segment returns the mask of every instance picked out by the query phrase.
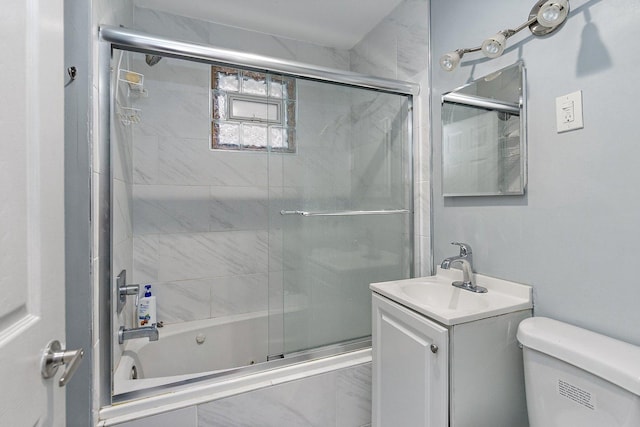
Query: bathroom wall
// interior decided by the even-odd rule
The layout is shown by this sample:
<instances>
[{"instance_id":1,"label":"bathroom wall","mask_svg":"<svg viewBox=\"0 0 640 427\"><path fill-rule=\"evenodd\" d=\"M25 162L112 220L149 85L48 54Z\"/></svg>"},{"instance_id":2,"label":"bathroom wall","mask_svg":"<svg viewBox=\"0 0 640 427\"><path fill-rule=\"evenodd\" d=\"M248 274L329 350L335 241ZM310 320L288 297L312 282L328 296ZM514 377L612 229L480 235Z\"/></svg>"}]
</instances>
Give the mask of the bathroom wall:
<instances>
[{"instance_id":1,"label":"bathroom wall","mask_svg":"<svg viewBox=\"0 0 640 427\"><path fill-rule=\"evenodd\" d=\"M192 42L209 44L215 46L290 60L334 68L348 70L350 62L348 51L316 45L309 43L217 24L137 7L134 12L135 18L134 28L154 34Z\"/></svg>"},{"instance_id":2,"label":"bathroom wall","mask_svg":"<svg viewBox=\"0 0 640 427\"><path fill-rule=\"evenodd\" d=\"M334 201L326 198L346 199L349 193L348 177L349 161L347 137L350 128L341 119L349 110L348 98L340 88L302 81L298 83L297 127L298 151L295 155L209 150L209 66L164 58L157 66L149 67L139 61L135 69L144 73L149 94L135 103L143 112L144 119L136 129L134 149L134 211L135 257L134 278L137 283L153 283L158 302L158 319L168 323L202 319L271 309L272 314L280 311L280 318L269 321L271 337L282 336L283 280L287 285L288 300L293 293L303 295L294 302L307 305L307 290L299 279L306 268L294 259L304 254L305 247L288 245L284 257L283 222L278 210L310 208L309 203L317 204L316 209ZM335 68L348 67L348 53L296 41L274 38L249 32L145 9L136 9L136 29L183 39L312 62ZM287 337L302 341L293 348L303 348L305 335L301 330ZM268 354L282 354L282 342L272 342ZM330 129L325 137L317 137L323 129ZM322 231L317 228L308 232L320 236ZM292 326L303 328L302 322L291 322Z\"/></svg>"},{"instance_id":3,"label":"bathroom wall","mask_svg":"<svg viewBox=\"0 0 640 427\"><path fill-rule=\"evenodd\" d=\"M90 2L79 0L64 0L65 67L75 66L78 71L74 82L65 85L65 277L65 306L66 348L73 349L82 348L86 350L83 362L74 375L73 380L66 385L67 396L74 396L66 400L67 424L71 426L84 426L91 425L91 407L93 371L92 334L92 298L90 254L91 250L90 197L90 146L88 145L91 77L89 70L91 46L89 36L91 24L90 18L91 8Z\"/></svg>"},{"instance_id":4,"label":"bathroom wall","mask_svg":"<svg viewBox=\"0 0 640 427\"><path fill-rule=\"evenodd\" d=\"M433 0L432 4L433 106L433 123L440 123L440 97L443 93L522 59L527 69L528 111L528 186L526 196L442 198L441 193L441 129L437 124L433 130L434 154L434 242L436 263L457 252L449 241L465 241L473 246L475 271L532 285L534 289L535 314L573 323L638 345L640 340L637 279L634 267L640 254L637 243L640 237L640 198L638 194L640 146L637 142L637 100L640 96L636 75L640 63L636 43L640 36L640 3L632 0L573 0L568 21L556 34L537 39L526 30L509 40L509 47L501 58L489 61L476 54L466 54L459 69L451 73L442 72L436 63L440 55L458 48L479 45L484 38L502 29L518 25L526 19L533 2L529 0L479 2L472 0ZM584 129L556 133L555 98L579 90L583 93Z\"/></svg>"},{"instance_id":5,"label":"bathroom wall","mask_svg":"<svg viewBox=\"0 0 640 427\"><path fill-rule=\"evenodd\" d=\"M297 243L284 245L283 227L289 223L278 213L282 209L315 209L347 199L349 194L348 175L350 160L347 139L349 126L337 126L349 111L348 99L339 86L330 87L303 81L298 82L297 151L296 155L260 152L211 151L209 121L209 67L203 64L165 58L153 68L146 66L139 55L133 69L145 73L145 85L148 95L135 100L134 105L141 110L142 122L135 126L133 165L134 171L133 206L134 260L133 280L137 283L150 283L157 298L158 318L166 324L262 311L283 305L282 283L286 280L288 293L310 297L299 279L309 272L297 259L304 256L307 248ZM317 227L304 230L307 238L320 235L325 242L331 237ZM322 128L332 129L331 138L317 136ZM274 346L264 355L284 352ZM339 99L345 101L342 107L333 104ZM283 335L272 329L272 336ZM278 322L269 321L274 328Z\"/></svg>"},{"instance_id":6,"label":"bathroom wall","mask_svg":"<svg viewBox=\"0 0 640 427\"><path fill-rule=\"evenodd\" d=\"M324 210L396 208L406 206L407 194L398 193L396 205L372 193L382 189L372 185L371 172L381 169L370 164L376 149L383 146L379 129L371 127L371 114L393 96L302 80L298 81L297 128L298 151L295 155L215 151L209 151L208 66L167 59L150 68L139 60L134 70L144 73L148 96L137 99L134 106L142 109L143 122L135 126L134 161L134 282L153 284L158 301L158 318L166 323L179 322L271 309L271 314L286 306L287 318L270 320L270 338L282 336L283 319L289 352L368 334L368 285L371 274L353 267L351 278L357 283L359 274L367 275L354 298L326 277L329 272L321 266L331 262L326 256L337 258L336 249L353 258L352 263L372 268L383 265L367 252L358 257L354 246L373 247L406 259L410 248L403 247L398 233L373 239L371 229L381 230L385 227L366 221L306 219L280 216L279 210ZM143 31L283 57L341 69L349 67L349 52L249 32L145 9L136 9L135 26ZM389 111L399 131L389 142L394 174L401 176L402 147L406 138L395 112ZM401 277L398 268L381 269L379 280ZM282 353L282 345L272 340L269 354ZM363 307L338 307L342 304L359 304ZM397 180L387 192L401 187ZM373 205L361 205L368 198L375 201ZM230 253L228 247L245 248ZM399 107L389 103L393 111Z\"/></svg>"},{"instance_id":7,"label":"bathroom wall","mask_svg":"<svg viewBox=\"0 0 640 427\"><path fill-rule=\"evenodd\" d=\"M351 70L357 72L377 76L413 82L421 85L420 94L415 97L413 130L414 142L414 208L415 212L414 241L415 249L414 256L415 276L431 274L430 185L430 160L429 140L430 124L428 118L430 97L428 64L429 58L429 0L406 0L400 4L359 42L350 52Z\"/></svg>"}]
</instances>

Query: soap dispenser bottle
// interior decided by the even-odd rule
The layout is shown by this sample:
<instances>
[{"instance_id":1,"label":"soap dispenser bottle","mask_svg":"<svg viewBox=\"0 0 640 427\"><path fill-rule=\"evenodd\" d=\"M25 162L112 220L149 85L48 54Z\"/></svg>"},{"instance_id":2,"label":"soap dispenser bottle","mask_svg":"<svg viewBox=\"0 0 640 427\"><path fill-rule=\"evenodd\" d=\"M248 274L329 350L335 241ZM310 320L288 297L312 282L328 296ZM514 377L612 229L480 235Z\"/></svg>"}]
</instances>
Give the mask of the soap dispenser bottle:
<instances>
[{"instance_id":1,"label":"soap dispenser bottle","mask_svg":"<svg viewBox=\"0 0 640 427\"><path fill-rule=\"evenodd\" d=\"M157 322L156 317L156 297L152 296L151 289L151 285L145 285L144 297L140 298L138 308L138 327L154 325Z\"/></svg>"}]
</instances>

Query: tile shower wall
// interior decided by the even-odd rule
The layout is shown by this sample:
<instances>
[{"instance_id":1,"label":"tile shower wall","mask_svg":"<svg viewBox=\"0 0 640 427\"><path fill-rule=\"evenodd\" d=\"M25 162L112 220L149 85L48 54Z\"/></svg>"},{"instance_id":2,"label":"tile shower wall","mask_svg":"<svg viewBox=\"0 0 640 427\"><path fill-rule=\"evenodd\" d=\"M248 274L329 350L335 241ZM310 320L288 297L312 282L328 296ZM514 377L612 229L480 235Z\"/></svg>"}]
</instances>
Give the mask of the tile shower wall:
<instances>
[{"instance_id":1,"label":"tile shower wall","mask_svg":"<svg viewBox=\"0 0 640 427\"><path fill-rule=\"evenodd\" d=\"M188 427L209 427L262 426L266 427L297 426L307 426L324 427L328 426L347 427L360 427L369 426L371 421L371 363L356 366L273 386L234 396L121 424L118 427L141 427L165 425Z\"/></svg>"},{"instance_id":2,"label":"tile shower wall","mask_svg":"<svg viewBox=\"0 0 640 427\"><path fill-rule=\"evenodd\" d=\"M268 258L268 159L266 153L214 152L209 149L209 67L202 64L165 58L158 65L149 67L139 59L135 67L145 72L145 86L149 96L138 99L136 106L142 110L144 119L135 129L133 181L134 280L138 283L151 283L157 299L158 319L167 323L204 319L232 313L267 310Z\"/></svg>"},{"instance_id":3,"label":"tile shower wall","mask_svg":"<svg viewBox=\"0 0 640 427\"><path fill-rule=\"evenodd\" d=\"M290 60L338 69L349 70L350 64L350 56L349 51L326 47L296 40L279 37L267 34L249 31L242 29L156 11L144 8L136 8L134 12L136 29L154 34L170 37L179 40L186 40L192 42L209 44L215 46Z\"/></svg>"},{"instance_id":4,"label":"tile shower wall","mask_svg":"<svg viewBox=\"0 0 640 427\"><path fill-rule=\"evenodd\" d=\"M209 149L209 66L179 60L165 59L154 67L147 67L140 59L135 66L136 71L144 71L147 96L137 100L135 107L142 109L143 121L135 127L133 163L133 192L134 282L153 284L158 306L158 319L170 323L267 310L269 275L283 271L282 225L278 211L286 205L293 209L318 209L348 198L350 162L347 139L350 127L339 123L350 114L347 100L344 112L335 107L335 99L341 97L339 88L318 88L316 83L300 82L298 86L298 152L294 155L269 154L262 152L213 151ZM299 249L292 248L284 257L290 269L300 268L294 258ZM329 104L318 101L319 93L334 102ZM332 129L331 139L319 132L324 128ZM323 235L321 228L306 232ZM270 212L270 202L275 208Z\"/></svg>"},{"instance_id":5,"label":"tile shower wall","mask_svg":"<svg viewBox=\"0 0 640 427\"><path fill-rule=\"evenodd\" d=\"M425 0L406 0L401 3L360 41L350 52L351 70L361 73L413 82L419 84L421 88L419 96L415 96L413 133L414 139L414 207L415 211L414 222L414 237L415 243L414 262L417 276L431 274L430 249L431 244L430 215L430 124L428 119L429 101L429 2Z\"/></svg>"},{"instance_id":6,"label":"tile shower wall","mask_svg":"<svg viewBox=\"0 0 640 427\"><path fill-rule=\"evenodd\" d=\"M280 210L284 205L294 209L327 209L327 204L335 205L336 199L347 200L350 193L348 143L349 127L342 118L349 114L348 99L344 100L345 112L336 107L341 90L304 82L298 84L298 152L294 155L277 155L255 152L210 151L209 146L209 68L203 65L164 58L157 66L149 67L139 59L136 70L144 73L148 96L137 101L135 106L142 109L143 122L135 128L133 185L134 281L153 284L158 303L158 318L167 323L194 320L271 309L272 314L283 308L283 288L276 286L269 292L269 280L285 284L288 294L304 294L296 279L301 277L301 267L295 260L299 248L292 248L283 256L284 246ZM165 35L209 43L208 34L219 44L226 40L255 48L254 43L259 40L260 53L285 55L297 60L308 60L311 52L316 52L316 63L344 69L349 55L336 50L270 37L271 45L253 33L143 9L136 9L136 27L156 34L161 27ZM282 320L269 322L271 337L282 336ZM282 343L274 342L268 353L282 353ZM320 228L306 232L329 238ZM305 294L299 298L288 298L298 304L305 304ZM303 58L297 58L297 51L304 52Z\"/></svg>"},{"instance_id":7,"label":"tile shower wall","mask_svg":"<svg viewBox=\"0 0 640 427\"><path fill-rule=\"evenodd\" d=\"M199 319L227 313L268 308L264 296L268 279L284 281L285 291L302 298L287 298L288 302L307 304L310 285L298 279L309 270L300 260L309 256L303 247L284 241L282 220L278 213L280 206L313 210L350 209L353 200L373 189L371 185L364 191L369 178L365 173L358 180L337 171L350 169L354 161L349 154L354 143L361 166L354 165L356 172L367 172L367 163L375 153L366 153L366 135L343 118L375 111L375 106L367 110L355 100L336 101L342 94L325 86L301 82L299 89L300 102L298 138L304 142L295 156L265 156L258 153L221 152L212 157L205 148L208 140L208 97L194 93L194 88L208 85L208 74L171 60L165 60L153 68L145 68L151 97L139 100L145 119L137 131L135 149L134 224L136 261L135 281L158 283L156 291L160 319L169 322ZM350 53L149 10L137 8L135 12L135 26L143 31L348 70L353 57ZM223 237L243 237L244 249L258 252L240 252L236 262L214 262L203 270L198 267L194 252L178 254L181 242L187 247L186 239L197 237L210 241L216 235L218 245ZM230 288L203 278L214 276L221 278L236 288L232 293L241 298L235 302L212 294L214 287L221 288L219 295L230 294ZM326 226L315 227L307 222L304 237L330 241ZM365 241L367 236L363 230L348 231L344 225L334 229L336 237L353 234L351 241ZM281 308L283 296L273 287L268 300L272 310ZM281 335L281 321L272 321L271 336ZM194 269L190 276L181 276L179 263ZM250 269L242 268L247 258L255 255ZM391 253L405 253L409 248L388 248ZM220 251L211 255L218 260L230 256ZM298 335L293 330L290 337L309 338L301 329ZM304 328L305 318L289 325ZM415 8L409 11L397 12L405 20ZM163 101L153 103L154 89ZM166 109L166 104L174 102L181 108ZM384 32L394 25L394 19L385 24ZM347 111L339 111L337 105L347 105ZM375 74L380 75L379 68L371 67ZM393 34L399 40L410 32L399 35ZM419 233L417 243L426 237ZM189 87L185 80L194 79ZM294 228L290 235L299 235ZM381 206L367 206L372 210ZM203 252L200 259L208 259ZM254 242L246 241L252 235Z\"/></svg>"}]
</instances>

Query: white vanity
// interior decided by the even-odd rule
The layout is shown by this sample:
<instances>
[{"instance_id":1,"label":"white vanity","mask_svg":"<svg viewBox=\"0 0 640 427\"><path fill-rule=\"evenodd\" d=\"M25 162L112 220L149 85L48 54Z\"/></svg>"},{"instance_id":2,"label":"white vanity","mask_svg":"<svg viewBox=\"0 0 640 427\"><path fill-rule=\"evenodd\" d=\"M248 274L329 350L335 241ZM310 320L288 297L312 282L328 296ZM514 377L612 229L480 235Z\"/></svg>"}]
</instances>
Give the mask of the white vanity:
<instances>
[{"instance_id":1,"label":"white vanity","mask_svg":"<svg viewBox=\"0 0 640 427\"><path fill-rule=\"evenodd\" d=\"M522 320L531 316L532 306L531 287L476 274L476 283L487 288L488 293L476 293L453 287L450 283L463 277L460 270L445 270L438 268L437 276L371 284L373 307L373 426L382 427L412 426L447 427L528 427L521 351L516 340L517 327Z\"/></svg>"}]
</instances>

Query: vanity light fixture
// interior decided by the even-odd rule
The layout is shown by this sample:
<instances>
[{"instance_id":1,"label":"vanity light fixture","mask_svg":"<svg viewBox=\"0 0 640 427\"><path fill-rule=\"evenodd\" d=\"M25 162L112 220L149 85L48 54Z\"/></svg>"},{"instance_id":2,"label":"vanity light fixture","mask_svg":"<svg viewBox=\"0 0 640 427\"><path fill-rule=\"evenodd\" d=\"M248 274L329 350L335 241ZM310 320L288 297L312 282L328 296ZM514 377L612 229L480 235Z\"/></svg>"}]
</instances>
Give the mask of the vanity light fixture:
<instances>
[{"instance_id":1,"label":"vanity light fixture","mask_svg":"<svg viewBox=\"0 0 640 427\"><path fill-rule=\"evenodd\" d=\"M492 36L484 40L480 46L471 48L463 48L447 53L441 57L439 63L443 70L448 71L453 71L458 65L461 59L465 53L481 51L487 58L495 58L501 56L506 47L507 39L524 29L528 27L534 36L541 36L549 34L558 29L566 20L570 9L569 0L539 0L532 8L529 15L528 20L516 28L503 30Z\"/></svg>"},{"instance_id":2,"label":"vanity light fixture","mask_svg":"<svg viewBox=\"0 0 640 427\"><path fill-rule=\"evenodd\" d=\"M481 50L484 55L490 58L495 58L501 56L506 46L506 42L508 31L501 31L495 35L484 40L481 46Z\"/></svg>"},{"instance_id":3,"label":"vanity light fixture","mask_svg":"<svg viewBox=\"0 0 640 427\"><path fill-rule=\"evenodd\" d=\"M539 23L545 27L556 27L564 21L568 15L569 7L568 0L558 0L556 1L546 1L540 8L536 16Z\"/></svg>"}]
</instances>

